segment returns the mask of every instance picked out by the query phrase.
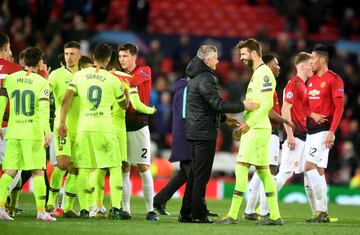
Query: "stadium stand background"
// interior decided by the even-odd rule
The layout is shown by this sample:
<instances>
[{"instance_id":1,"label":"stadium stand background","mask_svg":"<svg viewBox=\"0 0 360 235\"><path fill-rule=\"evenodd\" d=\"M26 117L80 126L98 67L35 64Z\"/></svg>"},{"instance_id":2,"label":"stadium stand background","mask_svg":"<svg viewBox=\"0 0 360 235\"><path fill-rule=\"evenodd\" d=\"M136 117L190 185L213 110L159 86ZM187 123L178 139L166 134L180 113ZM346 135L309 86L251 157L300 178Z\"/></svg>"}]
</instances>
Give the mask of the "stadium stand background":
<instances>
[{"instance_id":1,"label":"stadium stand background","mask_svg":"<svg viewBox=\"0 0 360 235\"><path fill-rule=\"evenodd\" d=\"M294 74L292 63L292 56L299 51L310 51L316 44L335 45L338 50L337 56L332 59L330 68L342 76L345 84L346 102L344 115L337 133L336 144L330 154L328 177L331 183L347 185L356 174L360 177L360 133L359 129L360 113L360 2L348 0L341 1L329 0L295 0L291 1L271 0L151 0L147 1L143 0L23 0L11 1L1 0L0 30L10 35L13 54L16 58L20 51L29 46L41 47L45 53L45 62L54 69L60 66L56 57L61 53L64 42L71 40L81 41L83 54L89 54L95 42L89 39L101 32L107 31L118 32L130 32L144 42L138 62L149 64L153 71L153 89L151 103L157 107L158 113L152 118L151 129L156 157L166 157L171 141L171 101L174 82L183 76L187 62L194 56L196 50L201 43L208 42L215 44L220 50L221 56L217 70L222 86L221 93L225 100L240 100L251 75L251 71L244 67L232 47L242 38L253 37L261 41L265 53L273 52L279 60L281 68L281 74L278 80L277 90L280 95L286 83ZM237 151L237 145L232 140L232 130L223 126L219 135L217 151L219 156L233 156ZM214 171L218 174L231 173L231 160L230 169L215 165Z\"/></svg>"}]
</instances>

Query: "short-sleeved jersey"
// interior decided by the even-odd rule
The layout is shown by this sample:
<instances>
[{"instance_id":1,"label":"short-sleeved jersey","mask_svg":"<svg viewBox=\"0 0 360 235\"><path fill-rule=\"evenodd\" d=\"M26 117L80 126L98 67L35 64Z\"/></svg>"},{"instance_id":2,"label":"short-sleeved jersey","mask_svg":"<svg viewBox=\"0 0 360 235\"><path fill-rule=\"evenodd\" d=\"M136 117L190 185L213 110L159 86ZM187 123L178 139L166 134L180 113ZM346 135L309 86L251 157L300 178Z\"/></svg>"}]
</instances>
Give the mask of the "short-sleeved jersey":
<instances>
[{"instance_id":1,"label":"short-sleeved jersey","mask_svg":"<svg viewBox=\"0 0 360 235\"><path fill-rule=\"evenodd\" d=\"M148 106L149 105L151 89L151 70L149 66L137 66L131 74L132 76L129 81L131 87L137 87L139 96L142 103ZM135 110L131 104L130 104L126 112L126 126L128 130L134 130L143 127L145 123L147 126L148 120L148 115L140 113Z\"/></svg>"},{"instance_id":2,"label":"short-sleeved jersey","mask_svg":"<svg viewBox=\"0 0 360 235\"><path fill-rule=\"evenodd\" d=\"M0 59L0 83L1 87L3 83L2 81L6 76L15 72L21 71L22 69L22 67L21 66L17 64L4 59ZM8 120L9 116L9 105L7 105L4 115L2 126L2 127L6 127L7 125Z\"/></svg>"},{"instance_id":3,"label":"short-sleeved jersey","mask_svg":"<svg viewBox=\"0 0 360 235\"><path fill-rule=\"evenodd\" d=\"M55 106L56 110L55 113L54 128L57 128L59 124L61 106L67 90L68 86L72 80L74 74L70 70L65 67L61 67L51 72L49 76L50 89L54 96L55 100ZM66 122L68 131L75 132L77 128L79 115L79 101L77 95L75 95L72 104L69 110Z\"/></svg>"},{"instance_id":4,"label":"short-sleeved jersey","mask_svg":"<svg viewBox=\"0 0 360 235\"><path fill-rule=\"evenodd\" d=\"M306 129L306 97L306 84L300 77L296 76L290 80L287 84L284 90L283 98L284 102L286 102L292 104L291 111L290 109L291 119L292 121L295 126L295 132L300 132L298 133L306 134L307 130Z\"/></svg>"},{"instance_id":5,"label":"short-sleeved jersey","mask_svg":"<svg viewBox=\"0 0 360 235\"><path fill-rule=\"evenodd\" d=\"M117 132L121 130L119 129L122 128L121 122L124 122L125 120L126 112L127 111L119 107L118 101L113 104L112 111L112 117L115 128ZM113 73L120 81L129 80L131 77L132 76L128 74L123 72L117 71Z\"/></svg>"},{"instance_id":6,"label":"short-sleeved jersey","mask_svg":"<svg viewBox=\"0 0 360 235\"><path fill-rule=\"evenodd\" d=\"M307 119L307 127L309 132L313 132L315 130L329 130L332 122L333 116L335 110L334 99L338 97L344 97L344 85L342 80L340 76L330 70L329 70L320 77L316 74L312 76L309 80L307 84L307 98L309 108L309 112L312 112L324 115L326 117L327 121L321 124L317 124L314 120L309 117Z\"/></svg>"},{"instance_id":7,"label":"short-sleeved jersey","mask_svg":"<svg viewBox=\"0 0 360 235\"><path fill-rule=\"evenodd\" d=\"M247 124L250 128L271 128L270 121L268 115L269 112L273 106L273 97L276 85L276 81L272 72L270 68L266 64L261 64L254 72L248 86L246 94L246 100L257 103L261 106L257 109L252 111L246 111L245 114L244 119Z\"/></svg>"},{"instance_id":8,"label":"short-sleeved jersey","mask_svg":"<svg viewBox=\"0 0 360 235\"><path fill-rule=\"evenodd\" d=\"M25 71L20 71L7 76L4 81L4 88L6 88L10 102L10 116L6 135L6 139L19 139L42 140L44 136L44 132L48 133L50 131L49 122L49 94L50 94L48 81L36 73L32 73ZM48 113L41 113L40 102L47 102L47 108L41 111Z\"/></svg>"},{"instance_id":9,"label":"short-sleeved jersey","mask_svg":"<svg viewBox=\"0 0 360 235\"><path fill-rule=\"evenodd\" d=\"M79 122L77 131L106 132L115 133L115 129L113 124L111 112L111 108L115 101L120 102L124 100L125 98L121 84L118 78L111 73L103 69L92 67L81 70L75 73L73 79L70 83L68 88L74 91L79 96L79 108L80 112L79 117Z\"/></svg>"},{"instance_id":10,"label":"short-sleeved jersey","mask_svg":"<svg viewBox=\"0 0 360 235\"><path fill-rule=\"evenodd\" d=\"M280 103L279 102L278 95L276 91L274 91L273 100L273 105L272 110L276 112L277 114L281 115ZM270 120L271 121L272 129L278 129L280 128L280 124L277 123Z\"/></svg>"}]
</instances>

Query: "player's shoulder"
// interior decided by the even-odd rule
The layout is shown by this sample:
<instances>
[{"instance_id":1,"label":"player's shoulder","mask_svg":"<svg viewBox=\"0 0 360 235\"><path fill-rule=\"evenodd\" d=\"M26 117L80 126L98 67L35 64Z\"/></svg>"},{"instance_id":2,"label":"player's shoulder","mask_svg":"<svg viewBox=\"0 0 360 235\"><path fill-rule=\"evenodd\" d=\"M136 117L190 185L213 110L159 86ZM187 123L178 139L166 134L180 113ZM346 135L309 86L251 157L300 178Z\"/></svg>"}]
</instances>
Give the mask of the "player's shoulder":
<instances>
[{"instance_id":1,"label":"player's shoulder","mask_svg":"<svg viewBox=\"0 0 360 235\"><path fill-rule=\"evenodd\" d=\"M149 66L141 65L143 66L138 66L135 70L133 74L141 75L142 76L146 78L150 78L151 76L151 68Z\"/></svg>"},{"instance_id":2,"label":"player's shoulder","mask_svg":"<svg viewBox=\"0 0 360 235\"><path fill-rule=\"evenodd\" d=\"M119 71L117 70L113 72L114 75L120 78L130 78L133 76L129 74L122 71Z\"/></svg>"},{"instance_id":3,"label":"player's shoulder","mask_svg":"<svg viewBox=\"0 0 360 235\"><path fill-rule=\"evenodd\" d=\"M4 72L8 73L12 73L23 70L21 66L15 63L4 59L0 59L0 70L4 70Z\"/></svg>"},{"instance_id":4,"label":"player's shoulder","mask_svg":"<svg viewBox=\"0 0 360 235\"><path fill-rule=\"evenodd\" d=\"M331 70L328 70L328 71L327 75L331 78L337 80L341 80L342 82L342 79L339 74L338 74Z\"/></svg>"}]
</instances>

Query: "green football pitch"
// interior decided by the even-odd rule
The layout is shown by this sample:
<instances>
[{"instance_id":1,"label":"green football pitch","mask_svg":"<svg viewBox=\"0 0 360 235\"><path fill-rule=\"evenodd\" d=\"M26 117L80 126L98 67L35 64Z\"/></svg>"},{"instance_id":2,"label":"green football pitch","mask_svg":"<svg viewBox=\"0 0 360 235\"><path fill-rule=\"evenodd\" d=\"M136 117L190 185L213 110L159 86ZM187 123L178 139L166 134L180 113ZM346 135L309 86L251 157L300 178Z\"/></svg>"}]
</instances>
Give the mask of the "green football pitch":
<instances>
[{"instance_id":1,"label":"green football pitch","mask_svg":"<svg viewBox=\"0 0 360 235\"><path fill-rule=\"evenodd\" d=\"M15 221L0 221L0 235L15 235L19 234L26 235L58 235L56 234L70 235L115 234L119 235L128 234L134 235L137 234L160 235L164 234L169 235L190 235L197 234L201 235L216 234L248 234L253 235L260 234L264 234L268 235L273 234L304 234L308 235L315 234L335 234L339 235L346 234L360 234L360 206L341 206L333 204L329 205L330 213L332 217L336 217L340 220L336 223L326 224L308 224L303 221L310 216L308 205L300 204L280 204L280 211L285 222L284 226L273 227L256 225L256 222L240 220L238 224L232 225L202 224L184 224L177 222L177 215L182 201L178 199L172 199L168 204L167 208L172 216L161 216L160 221L154 222L146 221L144 211L145 207L143 198L132 198L132 211L133 219L126 221L122 221L87 219L66 219L60 218L55 222L44 222L35 220L35 208L33 194L22 193L20 199L20 206L24 211L19 216L15 217ZM213 211L225 214L230 204L230 200L220 200L218 201L208 200L208 207ZM109 200L107 196L105 205L109 205ZM243 208L239 211L243 212Z\"/></svg>"}]
</instances>

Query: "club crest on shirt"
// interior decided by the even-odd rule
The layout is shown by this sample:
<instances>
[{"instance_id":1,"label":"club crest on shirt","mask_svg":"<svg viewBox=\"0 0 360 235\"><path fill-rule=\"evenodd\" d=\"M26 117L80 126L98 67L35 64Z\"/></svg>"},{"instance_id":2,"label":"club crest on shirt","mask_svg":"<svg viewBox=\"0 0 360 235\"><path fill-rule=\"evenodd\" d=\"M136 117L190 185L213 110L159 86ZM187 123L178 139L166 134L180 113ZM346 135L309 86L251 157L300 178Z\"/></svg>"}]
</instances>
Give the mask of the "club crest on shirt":
<instances>
[{"instance_id":1,"label":"club crest on shirt","mask_svg":"<svg viewBox=\"0 0 360 235\"><path fill-rule=\"evenodd\" d=\"M270 80L269 76L267 75L265 75L263 79L265 83L268 83Z\"/></svg>"},{"instance_id":2,"label":"club crest on shirt","mask_svg":"<svg viewBox=\"0 0 360 235\"><path fill-rule=\"evenodd\" d=\"M324 80L320 85L321 89L322 88L326 87L326 82Z\"/></svg>"}]
</instances>

